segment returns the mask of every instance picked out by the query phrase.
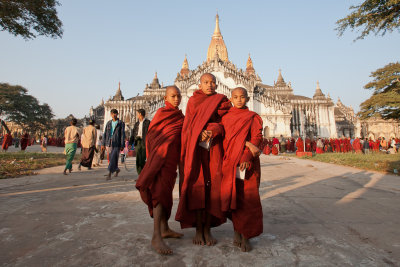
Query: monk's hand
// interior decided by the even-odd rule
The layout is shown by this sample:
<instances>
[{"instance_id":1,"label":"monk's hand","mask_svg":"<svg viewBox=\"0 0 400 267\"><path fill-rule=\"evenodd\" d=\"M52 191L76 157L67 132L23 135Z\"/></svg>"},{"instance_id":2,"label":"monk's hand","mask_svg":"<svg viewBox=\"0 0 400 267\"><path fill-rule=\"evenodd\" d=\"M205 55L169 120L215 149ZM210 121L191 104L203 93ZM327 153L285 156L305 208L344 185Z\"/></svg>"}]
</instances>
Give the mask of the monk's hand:
<instances>
[{"instance_id":1,"label":"monk's hand","mask_svg":"<svg viewBox=\"0 0 400 267\"><path fill-rule=\"evenodd\" d=\"M207 141L209 138L208 132L207 130L203 130L201 133L200 139L203 143L203 141Z\"/></svg>"},{"instance_id":2,"label":"monk's hand","mask_svg":"<svg viewBox=\"0 0 400 267\"><path fill-rule=\"evenodd\" d=\"M242 171L249 168L250 167L250 163L248 162L242 162L239 167L240 171Z\"/></svg>"},{"instance_id":3,"label":"monk's hand","mask_svg":"<svg viewBox=\"0 0 400 267\"><path fill-rule=\"evenodd\" d=\"M249 149L253 156L254 157L256 157L260 155L261 154L261 150L256 146L254 145L250 142L246 141L246 145Z\"/></svg>"}]
</instances>

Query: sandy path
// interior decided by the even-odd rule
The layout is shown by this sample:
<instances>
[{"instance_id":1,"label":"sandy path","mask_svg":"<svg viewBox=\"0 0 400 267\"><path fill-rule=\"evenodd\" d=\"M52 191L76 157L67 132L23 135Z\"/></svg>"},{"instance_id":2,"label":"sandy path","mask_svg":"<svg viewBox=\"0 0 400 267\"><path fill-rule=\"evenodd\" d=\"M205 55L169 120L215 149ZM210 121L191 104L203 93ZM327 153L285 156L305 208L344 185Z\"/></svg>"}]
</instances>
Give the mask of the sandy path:
<instances>
[{"instance_id":1,"label":"sandy path","mask_svg":"<svg viewBox=\"0 0 400 267\"><path fill-rule=\"evenodd\" d=\"M381 266L400 265L400 177L358 170L353 168L284 157L262 156L262 178L260 190L264 215L264 233L251 241L255 249L249 253L242 253L231 244L232 225L228 223L215 229L214 234L220 242L214 247L199 247L191 244L193 230L183 230L184 239L166 241L174 250L174 256L159 256L150 249L152 221L134 186L135 172L121 171L120 176L107 183L104 178L105 166L90 171L74 172L66 177L62 175L63 166L41 170L39 175L14 179L0 180L0 264L7 266L188 266ZM176 185L174 192L174 206L171 216L175 215L178 199L178 189ZM179 224L172 219L170 225L175 229L179 229Z\"/></svg>"}]
</instances>

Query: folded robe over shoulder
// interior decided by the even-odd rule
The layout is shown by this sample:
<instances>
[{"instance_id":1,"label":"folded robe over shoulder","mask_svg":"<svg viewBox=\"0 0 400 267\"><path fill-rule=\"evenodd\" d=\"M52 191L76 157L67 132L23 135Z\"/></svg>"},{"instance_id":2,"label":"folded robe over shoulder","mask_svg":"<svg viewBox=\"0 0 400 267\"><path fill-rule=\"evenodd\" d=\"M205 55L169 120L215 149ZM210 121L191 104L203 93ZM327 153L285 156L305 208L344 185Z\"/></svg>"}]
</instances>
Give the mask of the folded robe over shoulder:
<instances>
[{"instance_id":1,"label":"folded robe over shoulder","mask_svg":"<svg viewBox=\"0 0 400 267\"><path fill-rule=\"evenodd\" d=\"M205 210L212 215L212 219L211 226L218 226L226 220L220 208L220 184L222 177L221 169L222 165L223 150L222 143L223 128L220 122L220 118L228 111L231 106L230 102L223 94L215 94L208 96L198 89L189 100L187 106L182 132L182 143L181 160L184 166L184 173L180 178L180 199L176 216L176 220L180 222L182 228L194 227L196 223L196 211L201 209ZM205 129L213 131L213 139L211 145L210 152L198 145L200 133Z\"/></svg>"},{"instance_id":2,"label":"folded robe over shoulder","mask_svg":"<svg viewBox=\"0 0 400 267\"><path fill-rule=\"evenodd\" d=\"M263 232L262 209L259 193L260 175L260 164L259 157L254 158L252 154L245 145L246 140L250 142L255 146L259 146L263 140L262 133L262 121L257 113L250 111L246 108L242 109L232 108L222 119L222 123L225 129L225 133L224 146L223 177L221 185L221 210L230 214L235 230L245 236L245 238L251 238L259 235ZM243 162L251 162L250 166L246 171L245 180L236 179L236 174L237 166Z\"/></svg>"},{"instance_id":3,"label":"folded robe over shoulder","mask_svg":"<svg viewBox=\"0 0 400 267\"><path fill-rule=\"evenodd\" d=\"M172 193L175 183L177 174L176 170L180 159L180 152L181 132L184 119L184 116L180 110L174 107L167 101L166 106L159 109L156 113L150 124L146 138L146 145L147 161L136 183L136 187L140 192L142 200L148 205L150 216L153 216L153 209L156 205L161 204L167 213L167 218L170 217L172 206Z\"/></svg>"}]
</instances>

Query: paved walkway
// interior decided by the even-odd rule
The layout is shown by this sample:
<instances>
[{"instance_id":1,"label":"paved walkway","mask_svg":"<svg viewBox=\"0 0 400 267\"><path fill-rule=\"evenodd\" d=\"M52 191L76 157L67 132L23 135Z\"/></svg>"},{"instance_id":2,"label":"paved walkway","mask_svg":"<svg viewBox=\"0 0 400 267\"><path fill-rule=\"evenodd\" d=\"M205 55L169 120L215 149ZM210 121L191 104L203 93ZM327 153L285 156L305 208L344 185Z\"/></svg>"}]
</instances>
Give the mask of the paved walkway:
<instances>
[{"instance_id":1,"label":"paved walkway","mask_svg":"<svg viewBox=\"0 0 400 267\"><path fill-rule=\"evenodd\" d=\"M269 156L262 156L262 178L260 190L264 216L264 234L252 240L253 250L249 253L242 253L232 245L232 226L229 222L215 229L214 234L219 242L215 247L192 246L191 241L194 231L190 229L183 230L184 238L180 240L166 240L174 251L174 256L160 256L151 250L150 241L152 230L152 221L134 186L136 173L122 170L119 177L109 182L104 181L105 166L89 171L75 172L67 176L61 175L63 166L41 170L39 175L14 179L0 180L0 265L9 266L130 266L134 265L149 266L222 266L400 266L400 177L300 159ZM178 201L178 189L176 185L174 192L174 216ZM174 229L179 229L178 223L172 220L170 224Z\"/></svg>"}]
</instances>

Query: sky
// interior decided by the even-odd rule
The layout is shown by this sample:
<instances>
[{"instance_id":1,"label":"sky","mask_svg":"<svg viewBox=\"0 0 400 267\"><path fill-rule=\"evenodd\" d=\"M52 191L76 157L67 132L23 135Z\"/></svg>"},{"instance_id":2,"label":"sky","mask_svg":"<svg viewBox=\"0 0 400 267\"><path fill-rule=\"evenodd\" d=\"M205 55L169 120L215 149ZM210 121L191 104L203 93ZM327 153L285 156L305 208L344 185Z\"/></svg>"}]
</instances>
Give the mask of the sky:
<instances>
[{"instance_id":1,"label":"sky","mask_svg":"<svg viewBox=\"0 0 400 267\"><path fill-rule=\"evenodd\" d=\"M369 98L372 92L363 88L371 79L371 72L391 62L399 61L398 47L400 42L400 32L387 33L384 37L372 35L355 42L358 32L346 31L343 37L338 38L335 22L350 13L349 7L363 2L351 0L346 1L330 0L245 1L231 0L198 1L190 0L181 1L81 0L61 0L57 10L63 25L64 34L61 40L42 36L28 41L4 31L0 31L0 48L2 52L0 63L0 82L23 86L42 103L49 103L57 119L72 114L79 118L89 114L90 107L99 105L102 99L106 100L115 93L120 81L123 97L129 98L143 93L146 83L151 83L156 71L163 85L173 84L176 75L180 70L186 53L190 69L194 69L206 59L207 51L215 25L215 14L219 14L221 32L228 50L229 60L244 70L250 52L254 67L264 83L272 85L277 78L279 68L286 82L290 81L295 94L312 97L318 80L322 91L336 102L339 97L342 102L358 111L360 103Z\"/></svg>"}]
</instances>

